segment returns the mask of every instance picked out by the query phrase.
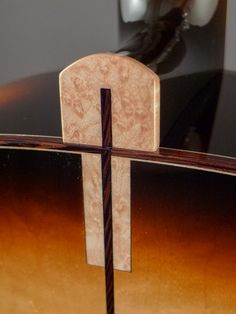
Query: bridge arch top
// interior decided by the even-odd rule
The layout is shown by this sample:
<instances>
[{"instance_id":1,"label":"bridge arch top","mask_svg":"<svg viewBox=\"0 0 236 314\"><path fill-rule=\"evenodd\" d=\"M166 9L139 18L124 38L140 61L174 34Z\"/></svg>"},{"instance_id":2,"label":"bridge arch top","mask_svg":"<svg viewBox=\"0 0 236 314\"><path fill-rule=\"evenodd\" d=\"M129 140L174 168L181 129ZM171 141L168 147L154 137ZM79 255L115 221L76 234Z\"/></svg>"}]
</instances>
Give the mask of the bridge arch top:
<instances>
[{"instance_id":1,"label":"bridge arch top","mask_svg":"<svg viewBox=\"0 0 236 314\"><path fill-rule=\"evenodd\" d=\"M155 151L159 146L160 122L160 84L158 76L143 64L129 57L111 53L99 53L82 58L65 68L60 74L60 95L62 119L62 124L63 142L68 143L102 146L101 110L100 89L105 88L111 89L112 105L112 137L113 147L128 149L148 151Z\"/></svg>"}]
</instances>

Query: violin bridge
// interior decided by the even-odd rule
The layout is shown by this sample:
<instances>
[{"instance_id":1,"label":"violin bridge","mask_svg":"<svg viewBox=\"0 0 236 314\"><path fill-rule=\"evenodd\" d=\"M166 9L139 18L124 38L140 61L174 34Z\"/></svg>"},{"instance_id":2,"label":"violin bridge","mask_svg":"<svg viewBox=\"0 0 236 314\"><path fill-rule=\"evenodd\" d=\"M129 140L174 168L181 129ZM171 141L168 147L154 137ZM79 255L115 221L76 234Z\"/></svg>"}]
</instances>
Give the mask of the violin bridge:
<instances>
[{"instance_id":1,"label":"violin bridge","mask_svg":"<svg viewBox=\"0 0 236 314\"><path fill-rule=\"evenodd\" d=\"M131 223L130 160L122 157L113 156L113 149L151 151L155 151L159 148L160 98L160 85L158 76L140 62L128 57L110 53L102 53L89 56L77 61L60 73L60 89L63 139L65 143L86 145L92 147L99 146L103 152L107 151L110 155L111 183L110 189L112 209L112 229L113 246L112 251L114 268L123 271L131 271ZM82 154L85 225L87 260L90 265L104 266L106 244L104 249L104 235L106 243L106 231L104 229L104 207L104 187L104 170L101 166L101 156L91 153ZM104 115L102 111L109 104L111 108L110 116L111 132L105 132L103 123ZM101 89L111 90L111 103L102 107L101 102ZM112 145L103 145L106 136L112 137Z\"/></svg>"}]
</instances>

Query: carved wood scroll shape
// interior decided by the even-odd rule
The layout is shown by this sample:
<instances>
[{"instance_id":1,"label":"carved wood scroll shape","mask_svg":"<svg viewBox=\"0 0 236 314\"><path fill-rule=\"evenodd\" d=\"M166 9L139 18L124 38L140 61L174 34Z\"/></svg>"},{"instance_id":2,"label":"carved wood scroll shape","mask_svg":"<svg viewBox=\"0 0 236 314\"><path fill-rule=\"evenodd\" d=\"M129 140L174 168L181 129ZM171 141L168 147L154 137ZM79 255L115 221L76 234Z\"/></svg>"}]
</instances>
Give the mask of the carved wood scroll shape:
<instances>
[{"instance_id":1,"label":"carved wood scroll shape","mask_svg":"<svg viewBox=\"0 0 236 314\"><path fill-rule=\"evenodd\" d=\"M159 79L157 75L138 61L128 57L110 53L102 53L89 56L77 61L61 72L60 77L60 91L63 141L66 143L102 146L102 130L100 89L105 88L111 90L112 118L112 147L146 151L155 151L159 147L160 89ZM126 271L131 271L131 231L130 208L130 159L112 157L112 199L113 221L113 238L114 268ZM82 160L83 174L87 259L88 264L104 266L104 243L101 235L103 231L102 210L102 187L99 188L98 182L101 182L101 173L97 159L89 154L83 154Z\"/></svg>"}]
</instances>

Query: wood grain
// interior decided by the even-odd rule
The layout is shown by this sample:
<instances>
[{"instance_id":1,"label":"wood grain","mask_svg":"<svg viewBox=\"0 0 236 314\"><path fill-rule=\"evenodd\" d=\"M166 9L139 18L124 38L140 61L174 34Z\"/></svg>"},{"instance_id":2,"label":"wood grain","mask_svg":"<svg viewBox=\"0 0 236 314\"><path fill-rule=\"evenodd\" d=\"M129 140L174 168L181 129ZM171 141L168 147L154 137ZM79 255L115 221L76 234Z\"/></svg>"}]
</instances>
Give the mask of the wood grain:
<instances>
[{"instance_id":1,"label":"wood grain","mask_svg":"<svg viewBox=\"0 0 236 314\"><path fill-rule=\"evenodd\" d=\"M60 92L62 119L62 127L63 139L65 143L71 143L102 146L101 122L100 89L105 88L110 89L112 94L112 117L113 147L149 151L155 151L159 145L159 134L160 90L159 79L157 75L141 63L131 58L111 53L103 53L93 55L80 59L65 69L60 75Z\"/></svg>"},{"instance_id":2,"label":"wood grain","mask_svg":"<svg viewBox=\"0 0 236 314\"><path fill-rule=\"evenodd\" d=\"M112 197L113 219L113 244L114 266L115 269L125 271L131 271L131 206L130 199L131 195L130 186L130 173L131 169L130 163L130 159L117 157L112 156Z\"/></svg>"},{"instance_id":3,"label":"wood grain","mask_svg":"<svg viewBox=\"0 0 236 314\"><path fill-rule=\"evenodd\" d=\"M103 214L102 187L101 166L101 156L97 154L93 154L83 153L82 158L83 189L84 209L85 223L86 250L87 260L88 264L93 265L100 266L104 266L104 237Z\"/></svg>"}]
</instances>

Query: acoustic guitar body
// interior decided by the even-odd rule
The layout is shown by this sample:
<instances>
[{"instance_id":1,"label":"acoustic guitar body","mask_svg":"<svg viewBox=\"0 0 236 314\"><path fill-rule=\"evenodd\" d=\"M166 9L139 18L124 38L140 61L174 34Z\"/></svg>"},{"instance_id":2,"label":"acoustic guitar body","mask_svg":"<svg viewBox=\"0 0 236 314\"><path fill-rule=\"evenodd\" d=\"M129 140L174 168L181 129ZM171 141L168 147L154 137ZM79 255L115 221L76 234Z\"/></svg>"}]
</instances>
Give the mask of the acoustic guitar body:
<instances>
[{"instance_id":1,"label":"acoustic guitar body","mask_svg":"<svg viewBox=\"0 0 236 314\"><path fill-rule=\"evenodd\" d=\"M0 312L6 314L29 314L33 313L58 314L93 313L142 314L188 314L231 314L236 312L236 186L235 137L227 138L225 145L215 145L214 134L219 134L219 106L217 102L222 75L218 73L205 73L161 81L160 147L153 150L133 148L109 147L111 174L110 194L104 193L104 170L102 162L107 147L62 140L65 133L59 96L58 73L53 73L23 80L0 88L0 174L1 178L0 211ZM109 229L107 216L98 209L104 210L107 194L112 196L112 221ZM94 168L86 168L89 157L94 159ZM233 74L224 74L231 83L235 79ZM179 90L188 80L190 88ZM108 230L114 242L109 247ZM236 122L229 131L234 134ZM112 271L108 262L111 255ZM175 97L175 104L169 99ZM114 131L116 126L113 118Z\"/></svg>"}]
</instances>

